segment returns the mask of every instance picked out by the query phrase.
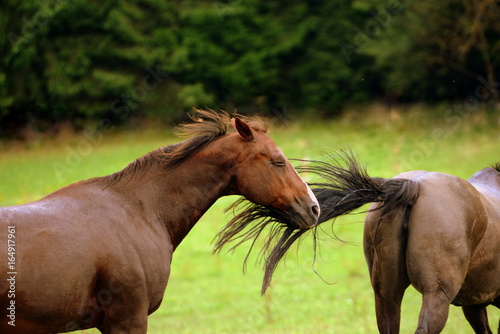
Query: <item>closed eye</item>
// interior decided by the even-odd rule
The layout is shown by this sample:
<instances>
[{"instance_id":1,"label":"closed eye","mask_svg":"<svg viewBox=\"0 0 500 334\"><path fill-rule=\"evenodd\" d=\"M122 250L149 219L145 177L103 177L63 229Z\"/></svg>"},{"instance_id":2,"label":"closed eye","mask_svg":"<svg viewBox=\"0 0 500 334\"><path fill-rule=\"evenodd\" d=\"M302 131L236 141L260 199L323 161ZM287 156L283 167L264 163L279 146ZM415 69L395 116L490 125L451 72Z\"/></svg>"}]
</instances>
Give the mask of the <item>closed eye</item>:
<instances>
[{"instance_id":1,"label":"closed eye","mask_svg":"<svg viewBox=\"0 0 500 334\"><path fill-rule=\"evenodd\" d=\"M278 167L282 167L286 166L286 162L284 161L273 161L272 164Z\"/></svg>"}]
</instances>

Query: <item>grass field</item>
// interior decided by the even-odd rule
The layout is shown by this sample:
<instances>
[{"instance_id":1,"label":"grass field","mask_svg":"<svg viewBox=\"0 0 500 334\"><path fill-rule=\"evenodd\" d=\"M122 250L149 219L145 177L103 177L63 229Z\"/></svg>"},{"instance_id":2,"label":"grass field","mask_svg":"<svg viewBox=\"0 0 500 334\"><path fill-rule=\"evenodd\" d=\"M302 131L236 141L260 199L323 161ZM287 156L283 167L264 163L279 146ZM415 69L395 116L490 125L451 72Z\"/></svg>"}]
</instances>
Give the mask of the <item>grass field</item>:
<instances>
[{"instance_id":1,"label":"grass field","mask_svg":"<svg viewBox=\"0 0 500 334\"><path fill-rule=\"evenodd\" d=\"M246 274L242 274L242 265L246 250L245 245L233 253L213 255L211 241L215 235L231 217L222 210L236 198L228 197L218 201L200 221L176 251L172 266L172 273L161 309L149 317L149 333L377 333L373 298L361 245L364 214L341 217L333 224L325 223L321 235L320 250L314 266L321 278L312 271L313 254L311 241L306 238L298 249L293 249L275 273L273 286L265 297L259 294L262 275L261 264L254 265L257 253L252 256ZM460 115L436 116L417 110L402 114L385 114L379 111L376 115L367 117L353 111L338 120L290 120L283 126L272 127L271 135L289 158L321 158L339 148L350 147L366 165L370 175L388 177L410 169L422 169L446 172L465 178L500 159L500 116L480 112ZM134 159L149 151L178 141L171 129L145 131L123 131L113 130L91 135L62 135L56 139L40 138L27 143L0 143L0 206L19 204L34 200L69 183L91 177L109 174L122 168ZM409 333L415 331L421 299L419 294L409 287L404 300L401 333ZM472 333L459 308L451 307L450 314L444 333ZM490 308L490 320L495 332L500 314L498 310ZM333 233L349 243L342 243L331 237ZM94 329L79 333L98 333Z\"/></svg>"}]
</instances>

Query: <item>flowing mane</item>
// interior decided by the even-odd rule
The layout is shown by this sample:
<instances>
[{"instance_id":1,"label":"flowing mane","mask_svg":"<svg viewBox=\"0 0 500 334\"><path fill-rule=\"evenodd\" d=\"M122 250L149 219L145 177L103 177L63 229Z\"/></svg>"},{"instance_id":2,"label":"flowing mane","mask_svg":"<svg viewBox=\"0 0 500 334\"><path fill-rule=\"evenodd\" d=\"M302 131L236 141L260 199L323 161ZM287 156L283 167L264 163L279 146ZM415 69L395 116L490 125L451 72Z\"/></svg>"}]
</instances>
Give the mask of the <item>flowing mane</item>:
<instances>
[{"instance_id":1,"label":"flowing mane","mask_svg":"<svg viewBox=\"0 0 500 334\"><path fill-rule=\"evenodd\" d=\"M182 142L159 148L140 157L132 162L122 170L113 174L98 179L106 183L115 183L123 179L124 175L132 177L139 174L139 171L151 170L156 173L160 173L166 169L174 167L180 164L192 155L200 150L215 139L233 131L231 124L231 116L224 111L216 112L212 110L203 110L197 109L194 114L189 116L191 122L180 125L178 133L179 136L189 138ZM248 123L254 129L258 131L267 132L268 128L266 121L258 117L250 117L239 115L235 115ZM153 166L157 170L152 170Z\"/></svg>"},{"instance_id":2,"label":"flowing mane","mask_svg":"<svg viewBox=\"0 0 500 334\"><path fill-rule=\"evenodd\" d=\"M225 112L216 112L212 110L207 111L198 109L194 115L189 115L192 122L183 124L179 128L178 135L182 137L188 137L191 138L176 145L176 149L171 150L165 153L164 158L169 166L177 165L215 139L226 134L232 130L231 121L231 117ZM268 130L266 122L260 118L237 115L250 125L253 129L264 132Z\"/></svg>"}]
</instances>

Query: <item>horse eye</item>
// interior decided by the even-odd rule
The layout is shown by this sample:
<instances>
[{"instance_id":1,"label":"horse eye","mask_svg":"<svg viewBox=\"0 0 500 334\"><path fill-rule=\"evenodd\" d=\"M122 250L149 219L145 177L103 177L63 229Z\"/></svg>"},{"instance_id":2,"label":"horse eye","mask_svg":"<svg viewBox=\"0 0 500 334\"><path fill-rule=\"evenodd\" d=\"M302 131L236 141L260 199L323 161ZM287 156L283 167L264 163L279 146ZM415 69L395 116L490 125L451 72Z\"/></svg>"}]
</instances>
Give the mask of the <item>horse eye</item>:
<instances>
[{"instance_id":1,"label":"horse eye","mask_svg":"<svg viewBox=\"0 0 500 334\"><path fill-rule=\"evenodd\" d=\"M286 164L286 162L284 161L274 161L273 164L278 167L284 167Z\"/></svg>"}]
</instances>

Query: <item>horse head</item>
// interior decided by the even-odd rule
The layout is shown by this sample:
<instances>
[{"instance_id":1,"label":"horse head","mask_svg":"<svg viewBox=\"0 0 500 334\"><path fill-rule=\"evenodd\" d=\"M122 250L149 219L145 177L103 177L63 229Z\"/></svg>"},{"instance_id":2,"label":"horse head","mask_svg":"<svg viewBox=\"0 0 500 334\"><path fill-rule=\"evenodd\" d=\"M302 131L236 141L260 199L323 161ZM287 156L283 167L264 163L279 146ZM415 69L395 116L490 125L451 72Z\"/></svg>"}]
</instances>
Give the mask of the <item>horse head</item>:
<instances>
[{"instance_id":1,"label":"horse head","mask_svg":"<svg viewBox=\"0 0 500 334\"><path fill-rule=\"evenodd\" d=\"M228 138L236 148L238 153L235 157L232 171L233 179L233 189L234 193L240 194L252 202L280 212L288 218L288 222L296 228L305 229L312 227L317 224L320 212L318 201L307 184L298 174L287 158L266 132L264 127L249 124L236 116L232 121L235 132Z\"/></svg>"}]
</instances>

